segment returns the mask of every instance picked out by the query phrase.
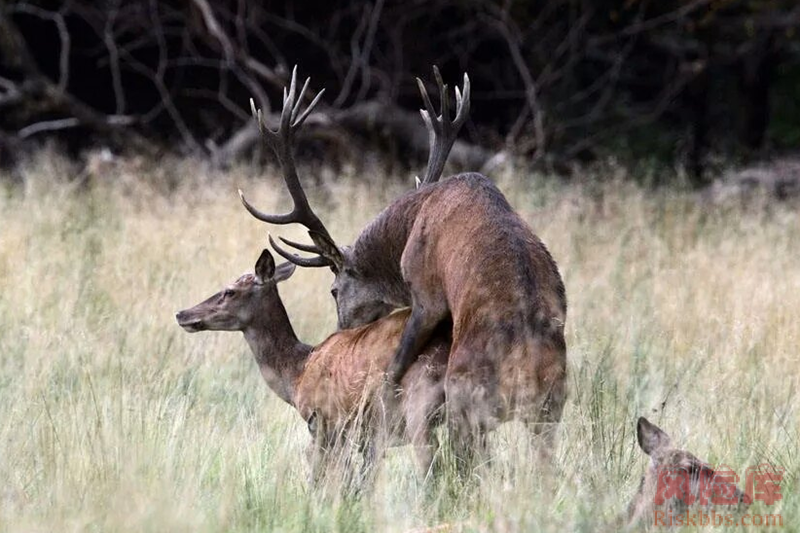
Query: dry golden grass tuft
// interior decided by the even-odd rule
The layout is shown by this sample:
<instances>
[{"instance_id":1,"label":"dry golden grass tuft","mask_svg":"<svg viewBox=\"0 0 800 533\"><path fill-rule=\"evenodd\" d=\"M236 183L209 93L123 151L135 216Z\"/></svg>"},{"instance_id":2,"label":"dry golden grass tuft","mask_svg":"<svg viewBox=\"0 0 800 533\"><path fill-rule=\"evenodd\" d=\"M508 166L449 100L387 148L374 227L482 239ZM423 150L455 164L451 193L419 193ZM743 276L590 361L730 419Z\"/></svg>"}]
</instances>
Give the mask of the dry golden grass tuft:
<instances>
[{"instance_id":1,"label":"dry golden grass tuft","mask_svg":"<svg viewBox=\"0 0 800 533\"><path fill-rule=\"evenodd\" d=\"M800 530L797 496L800 342L800 215L788 205L765 208L703 207L689 194L645 191L615 178L558 187L537 174L507 170L499 176L500 186L550 248L567 283L570 393L552 471L540 470L518 428L510 424L492 436L495 461L465 487L450 482L431 489L415 477L410 449L391 451L373 492L360 499L308 491L303 453L308 437L302 421L266 388L239 333L186 334L174 323L173 312L198 302L252 266L266 240L267 227L243 212L235 190L241 186L258 205L277 209L288 200L278 177L246 166L219 175L187 159L113 166L78 186L69 182L79 171L58 156L45 153L21 169L22 184L0 186L0 485L0 529L11 531L374 531L440 530L477 531L593 531L614 519L634 493L645 462L635 443L635 419L643 414L667 430L684 448L743 473L746 466L769 460L788 469L783 500L768 512L783 514L785 530ZM309 170L307 190L337 239L347 243L390 200L413 185L408 176L382 182L347 174L315 183ZM327 290L332 276L325 270L303 270L280 289L300 338L316 343L335 328L335 309ZM303 238L302 231L273 228L273 232Z\"/></svg>"}]
</instances>

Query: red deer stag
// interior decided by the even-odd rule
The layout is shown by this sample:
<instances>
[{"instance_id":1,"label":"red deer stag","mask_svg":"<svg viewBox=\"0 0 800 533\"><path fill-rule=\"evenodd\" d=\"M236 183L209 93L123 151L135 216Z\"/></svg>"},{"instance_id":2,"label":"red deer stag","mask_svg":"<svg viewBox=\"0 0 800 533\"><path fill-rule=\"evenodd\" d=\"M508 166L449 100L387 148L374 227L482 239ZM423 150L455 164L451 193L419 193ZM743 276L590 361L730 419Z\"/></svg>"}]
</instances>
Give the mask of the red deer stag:
<instances>
[{"instance_id":1,"label":"red deer stag","mask_svg":"<svg viewBox=\"0 0 800 533\"><path fill-rule=\"evenodd\" d=\"M291 145L293 129L282 126L278 134L268 130L256 114L265 139L279 158L294 206L290 213L279 215L263 213L249 203L239 191L244 206L256 219L273 224L301 223L308 229L314 245L299 244L283 239L283 243L317 256L306 257L286 252L269 239L280 255L302 267L330 266L336 276L331 291L336 301L340 329L369 323L400 307L412 307L396 353L387 371L389 394L384 390L385 402L394 403L393 392L439 324L452 318L453 338L445 383L448 419L457 453L470 453L477 437L512 416L525 421L536 434L552 428L560 419L565 399L566 349L564 334L566 299L563 282L549 251L488 178L476 173L461 174L439 181L447 155L469 110L470 81L465 74L463 93L455 88L456 116L451 120L449 97L438 70L434 69L441 100L441 113L437 116L422 82L418 80L425 108L421 113L429 133L430 153L426 171L419 187L392 202L362 232L351 247L339 247L311 209L296 172ZM301 100L308 81L296 100L294 73L290 90L285 97L284 114ZM306 117L316 101L299 117Z\"/></svg>"},{"instance_id":2,"label":"red deer stag","mask_svg":"<svg viewBox=\"0 0 800 533\"><path fill-rule=\"evenodd\" d=\"M276 267L270 251L264 250L256 263L255 272L245 274L216 294L193 307L176 313L177 323L187 331L242 331L266 383L283 400L293 406L309 425L313 439L311 450L313 478L324 472L332 449L341 444L343 436L358 435L364 438L370 434L369 428L353 427L366 419L358 415L363 401L370 398L381 382L383 374L395 350L409 313L401 310L367 325L337 332L315 347L302 343L296 336L278 292L277 284L289 278L295 269L293 264L285 263ZM406 392L402 400L404 426L393 437L396 443L409 442L414 445L420 466L426 473L431 466L437 444L433 429L441 421L444 401L444 375L449 347L449 325L436 334L402 381ZM360 442L361 452L370 452L369 443Z\"/></svg>"}]
</instances>

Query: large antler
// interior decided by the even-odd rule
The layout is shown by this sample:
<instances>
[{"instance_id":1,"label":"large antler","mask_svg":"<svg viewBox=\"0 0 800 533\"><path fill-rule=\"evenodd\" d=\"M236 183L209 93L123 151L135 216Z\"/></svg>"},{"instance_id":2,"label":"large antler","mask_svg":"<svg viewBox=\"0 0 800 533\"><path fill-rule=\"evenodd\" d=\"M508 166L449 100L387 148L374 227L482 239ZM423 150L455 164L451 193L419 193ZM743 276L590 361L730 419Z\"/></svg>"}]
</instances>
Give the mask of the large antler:
<instances>
[{"instance_id":1,"label":"large antler","mask_svg":"<svg viewBox=\"0 0 800 533\"><path fill-rule=\"evenodd\" d=\"M441 113L437 115L422 81L417 77L417 81L425 107L420 112L427 128L429 136L429 157L423 180L417 182L422 184L433 183L439 180L449 153L456 139L458 132L465 121L469 112L470 104L470 80L465 72L464 77L463 92L455 86L456 110L456 117L451 121L450 105L448 93L448 86L444 83L438 68L434 65L433 70L439 91L441 104Z\"/></svg>"},{"instance_id":2,"label":"large antler","mask_svg":"<svg viewBox=\"0 0 800 533\"><path fill-rule=\"evenodd\" d=\"M239 190L240 199L248 212L256 218L267 223L282 225L293 223L299 223L307 228L316 245L303 245L281 238L283 242L300 250L318 254L316 257L305 258L282 250L270 237L270 241L277 252L286 259L300 266L311 267L329 266L338 267L340 255L332 238L322 222L312 210L298 177L293 154L293 146L294 136L319 101L324 91L323 88L301 114L300 109L311 78L306 78L298 97L296 80L297 66L293 70L289 89L284 88L282 109L278 129L274 131L268 128L264 123L261 110L257 110L251 98L252 111L262 137L276 155L283 171L283 177L293 201L293 210L284 214L267 214L252 206L245 198L243 192Z\"/></svg>"}]
</instances>

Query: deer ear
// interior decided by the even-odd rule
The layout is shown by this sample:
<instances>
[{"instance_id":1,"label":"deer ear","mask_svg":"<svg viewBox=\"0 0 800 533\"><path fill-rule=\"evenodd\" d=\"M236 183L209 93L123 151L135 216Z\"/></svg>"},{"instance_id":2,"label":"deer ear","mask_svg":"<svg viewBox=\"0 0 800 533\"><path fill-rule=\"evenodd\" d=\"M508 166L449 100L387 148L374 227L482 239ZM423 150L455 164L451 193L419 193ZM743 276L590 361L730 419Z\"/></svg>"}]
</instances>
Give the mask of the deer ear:
<instances>
[{"instance_id":1,"label":"deer ear","mask_svg":"<svg viewBox=\"0 0 800 533\"><path fill-rule=\"evenodd\" d=\"M670 445L670 438L666 433L643 417L639 417L637 424L637 437L639 445L646 454L652 456L654 452L667 447Z\"/></svg>"},{"instance_id":2,"label":"deer ear","mask_svg":"<svg viewBox=\"0 0 800 533\"><path fill-rule=\"evenodd\" d=\"M322 256L331 261L334 272L338 272L342 271L344 264L344 258L341 251L331 239L323 234L309 229L309 235L316 246L319 249Z\"/></svg>"},{"instance_id":3,"label":"deer ear","mask_svg":"<svg viewBox=\"0 0 800 533\"><path fill-rule=\"evenodd\" d=\"M276 269L274 259L268 249L264 249L256 263L255 268L255 275L262 283L273 278Z\"/></svg>"},{"instance_id":4,"label":"deer ear","mask_svg":"<svg viewBox=\"0 0 800 533\"><path fill-rule=\"evenodd\" d=\"M290 262L285 262L279 265L278 265L275 271L274 280L277 283L284 281L288 279L292 276L296 269L296 265Z\"/></svg>"}]
</instances>

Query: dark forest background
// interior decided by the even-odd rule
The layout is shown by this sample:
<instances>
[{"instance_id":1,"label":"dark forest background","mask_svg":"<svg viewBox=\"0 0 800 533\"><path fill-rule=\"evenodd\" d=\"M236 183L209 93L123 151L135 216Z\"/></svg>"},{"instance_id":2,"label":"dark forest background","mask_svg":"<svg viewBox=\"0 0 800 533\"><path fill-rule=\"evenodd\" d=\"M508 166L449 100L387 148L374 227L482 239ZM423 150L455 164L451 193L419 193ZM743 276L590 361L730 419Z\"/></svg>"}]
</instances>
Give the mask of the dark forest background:
<instances>
[{"instance_id":1,"label":"dark forest background","mask_svg":"<svg viewBox=\"0 0 800 533\"><path fill-rule=\"evenodd\" d=\"M326 95L300 141L310 153L333 160L358 159L364 145L378 150L393 160L424 159L427 146L415 77L432 82L431 66L437 64L452 87L466 70L472 81L472 114L452 155L458 165L479 169L497 153L511 154L555 170L612 157L625 161L650 160L685 168L696 186L704 185L719 161L749 161L794 151L800 144L800 3L790 0L473 0L397 0L308 2L235 0L124 0L51 2L0 0L0 159L6 163L54 138L73 155L102 144L117 152L195 154L223 167L257 147L257 132L250 119L249 98L268 111L279 108L281 90L296 63L301 77L312 76L311 89L326 88Z\"/></svg>"}]
</instances>

